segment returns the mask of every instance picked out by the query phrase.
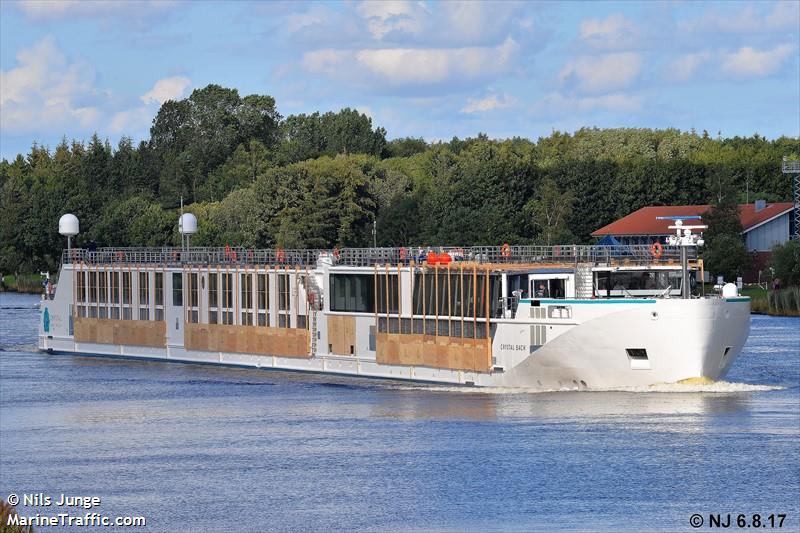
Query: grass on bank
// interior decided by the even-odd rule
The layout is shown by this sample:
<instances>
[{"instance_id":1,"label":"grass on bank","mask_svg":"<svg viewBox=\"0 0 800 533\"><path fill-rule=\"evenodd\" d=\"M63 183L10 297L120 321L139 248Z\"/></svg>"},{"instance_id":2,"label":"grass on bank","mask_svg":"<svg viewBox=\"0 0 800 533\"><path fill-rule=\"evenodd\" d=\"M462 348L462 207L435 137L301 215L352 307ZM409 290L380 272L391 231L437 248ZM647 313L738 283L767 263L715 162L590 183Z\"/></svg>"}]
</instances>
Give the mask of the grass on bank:
<instances>
[{"instance_id":1,"label":"grass on bank","mask_svg":"<svg viewBox=\"0 0 800 533\"><path fill-rule=\"evenodd\" d=\"M37 273L35 274L25 274L17 275L11 274L3 276L0 285L0 291L9 291L25 293L38 293L42 291L42 276Z\"/></svg>"}]
</instances>

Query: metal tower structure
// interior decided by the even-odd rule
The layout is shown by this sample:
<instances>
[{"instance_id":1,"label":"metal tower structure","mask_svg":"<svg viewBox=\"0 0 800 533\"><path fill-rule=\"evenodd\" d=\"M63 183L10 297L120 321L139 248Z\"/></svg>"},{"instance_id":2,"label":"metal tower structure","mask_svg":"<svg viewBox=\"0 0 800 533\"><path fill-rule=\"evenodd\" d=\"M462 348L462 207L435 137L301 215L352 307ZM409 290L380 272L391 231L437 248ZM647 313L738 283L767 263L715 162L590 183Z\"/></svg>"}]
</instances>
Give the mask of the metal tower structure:
<instances>
[{"instance_id":1,"label":"metal tower structure","mask_svg":"<svg viewBox=\"0 0 800 533\"><path fill-rule=\"evenodd\" d=\"M782 172L785 174L792 174L793 178L794 224L794 232L791 238L796 240L800 240L800 160L796 159L790 159L786 156L784 156L782 162Z\"/></svg>"}]
</instances>

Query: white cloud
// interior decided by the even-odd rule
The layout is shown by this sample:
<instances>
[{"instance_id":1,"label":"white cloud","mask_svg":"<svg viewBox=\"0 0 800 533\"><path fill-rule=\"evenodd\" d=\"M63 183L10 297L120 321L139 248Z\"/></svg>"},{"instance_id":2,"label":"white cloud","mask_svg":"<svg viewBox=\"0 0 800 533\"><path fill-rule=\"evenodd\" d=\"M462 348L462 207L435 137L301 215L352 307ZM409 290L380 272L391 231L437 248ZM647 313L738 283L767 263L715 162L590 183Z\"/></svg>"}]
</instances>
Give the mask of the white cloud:
<instances>
[{"instance_id":1,"label":"white cloud","mask_svg":"<svg viewBox=\"0 0 800 533\"><path fill-rule=\"evenodd\" d=\"M722 71L740 77L762 77L770 75L779 70L786 60L797 52L796 48L792 44L786 43L769 50L760 51L750 47L742 47L737 52L723 54L722 63Z\"/></svg>"},{"instance_id":2,"label":"white cloud","mask_svg":"<svg viewBox=\"0 0 800 533\"><path fill-rule=\"evenodd\" d=\"M461 113L472 114L483 113L497 109L508 108L515 104L517 102L507 94L499 95L492 93L483 98L476 99L470 98L468 100L467 105L460 110Z\"/></svg>"},{"instance_id":3,"label":"white cloud","mask_svg":"<svg viewBox=\"0 0 800 533\"><path fill-rule=\"evenodd\" d=\"M703 52L683 54L672 60L667 64L666 71L667 78L672 81L682 82L687 81L693 76L700 66L707 63L712 58L712 54L707 51L701 51Z\"/></svg>"},{"instance_id":4,"label":"white cloud","mask_svg":"<svg viewBox=\"0 0 800 533\"><path fill-rule=\"evenodd\" d=\"M561 71L558 77L562 84L571 85L576 85L581 91L594 93L623 88L627 86L636 79L640 72L643 62L642 55L632 52L615 53L598 56L582 56L568 63Z\"/></svg>"},{"instance_id":5,"label":"white cloud","mask_svg":"<svg viewBox=\"0 0 800 533\"><path fill-rule=\"evenodd\" d=\"M533 105L534 115L545 115L562 116L566 113L585 112L596 110L606 110L620 112L633 112L642 109L644 102L644 98L641 94L617 93L599 96L575 97L566 96L560 93L550 93Z\"/></svg>"},{"instance_id":6,"label":"white cloud","mask_svg":"<svg viewBox=\"0 0 800 533\"><path fill-rule=\"evenodd\" d=\"M101 113L94 104L98 99L97 91L93 88L94 70L83 62L70 63L51 37L47 37L27 48L19 50L16 57L19 66L0 73L0 114L2 118L0 126L5 132L31 132L44 126L52 128L76 123L83 128L89 128L95 125Z\"/></svg>"},{"instance_id":7,"label":"white cloud","mask_svg":"<svg viewBox=\"0 0 800 533\"><path fill-rule=\"evenodd\" d=\"M175 6L177 2L169 0L147 0L135 2L125 2L118 0L94 0L90 1L82 0L20 0L14 4L31 19L42 20L58 20L72 18L106 18L111 16L140 17L150 15L158 12L162 12Z\"/></svg>"},{"instance_id":8,"label":"white cloud","mask_svg":"<svg viewBox=\"0 0 800 533\"><path fill-rule=\"evenodd\" d=\"M632 45L638 34L638 30L634 24L621 14L616 14L603 19L591 19L580 22L580 37L590 45L596 48L607 49L624 48Z\"/></svg>"},{"instance_id":9,"label":"white cloud","mask_svg":"<svg viewBox=\"0 0 800 533\"><path fill-rule=\"evenodd\" d=\"M679 21L678 29L687 32L705 34L716 32L734 34L754 34L786 29L796 31L800 21L800 11L796 1L776 1L771 11L767 12L752 5L747 5L742 9L734 11L729 10L721 11L714 6L705 12L700 17Z\"/></svg>"},{"instance_id":10,"label":"white cloud","mask_svg":"<svg viewBox=\"0 0 800 533\"><path fill-rule=\"evenodd\" d=\"M109 125L109 131L114 134L146 131L152 121L154 114L152 110L147 107L140 107L118 112L113 115Z\"/></svg>"},{"instance_id":11,"label":"white cloud","mask_svg":"<svg viewBox=\"0 0 800 533\"><path fill-rule=\"evenodd\" d=\"M392 86L403 86L426 85L490 78L509 71L519 47L513 39L509 38L504 43L494 47L434 48L394 48L351 50L317 50L304 54L302 65L309 71L350 80L366 73L379 81Z\"/></svg>"},{"instance_id":12,"label":"white cloud","mask_svg":"<svg viewBox=\"0 0 800 533\"><path fill-rule=\"evenodd\" d=\"M367 22L368 28L374 39L381 40L388 34L394 33L419 34L423 29L427 12L423 3L403 0L387 0L385 1L363 1L358 4L357 11Z\"/></svg>"},{"instance_id":13,"label":"white cloud","mask_svg":"<svg viewBox=\"0 0 800 533\"><path fill-rule=\"evenodd\" d=\"M186 89L192 83L188 77L180 76L175 76L158 80L154 85L152 89L140 97L141 101L147 104L153 103L162 104L168 100L176 100L182 98Z\"/></svg>"}]
</instances>

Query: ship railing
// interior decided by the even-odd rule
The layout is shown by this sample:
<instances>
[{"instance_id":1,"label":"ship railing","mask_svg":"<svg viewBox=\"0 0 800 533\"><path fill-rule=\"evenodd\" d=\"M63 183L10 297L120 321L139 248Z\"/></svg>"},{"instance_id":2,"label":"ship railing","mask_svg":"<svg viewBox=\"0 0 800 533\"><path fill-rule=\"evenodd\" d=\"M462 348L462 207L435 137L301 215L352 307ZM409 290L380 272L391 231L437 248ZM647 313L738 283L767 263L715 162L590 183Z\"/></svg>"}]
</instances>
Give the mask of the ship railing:
<instances>
[{"instance_id":1,"label":"ship railing","mask_svg":"<svg viewBox=\"0 0 800 533\"><path fill-rule=\"evenodd\" d=\"M140 263L174 266L190 265L263 265L315 267L321 259L340 266L367 267L378 265L407 265L412 262L444 265L453 262L471 262L485 264L566 264L588 263L597 264L628 263L634 264L675 261L680 259L680 249L676 246L664 246L659 257L655 256L649 245L556 245L552 246L525 245L521 246L419 247L347 248L329 250L309 249L258 249L242 247L193 247L186 249L175 247L151 248L129 247L102 248L94 250L76 248L62 251L62 263L83 263L99 265ZM689 259L697 259L696 249L689 248Z\"/></svg>"}]
</instances>

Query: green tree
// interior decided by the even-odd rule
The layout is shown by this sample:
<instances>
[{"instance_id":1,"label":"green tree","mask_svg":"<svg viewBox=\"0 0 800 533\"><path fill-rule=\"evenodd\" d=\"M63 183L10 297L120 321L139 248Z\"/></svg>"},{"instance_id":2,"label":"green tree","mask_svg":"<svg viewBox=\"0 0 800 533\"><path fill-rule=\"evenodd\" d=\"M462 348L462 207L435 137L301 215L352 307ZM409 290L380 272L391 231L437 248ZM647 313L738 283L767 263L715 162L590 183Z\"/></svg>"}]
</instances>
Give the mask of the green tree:
<instances>
[{"instance_id":1,"label":"green tree","mask_svg":"<svg viewBox=\"0 0 800 533\"><path fill-rule=\"evenodd\" d=\"M704 222L709 226L704 235L706 244L702 253L706 269L717 276L723 276L726 281L735 281L738 276L742 276L751 265L751 257L746 248L742 234L743 230L739 214L739 208L734 191L715 197L716 201L704 216ZM712 194L718 194L715 190Z\"/></svg>"},{"instance_id":2,"label":"green tree","mask_svg":"<svg viewBox=\"0 0 800 533\"><path fill-rule=\"evenodd\" d=\"M800 286L800 241L796 240L790 240L783 244L775 246L772 251L772 256L771 265L774 272L774 277L779 277L782 287L793 286Z\"/></svg>"},{"instance_id":3,"label":"green tree","mask_svg":"<svg viewBox=\"0 0 800 533\"><path fill-rule=\"evenodd\" d=\"M540 233L540 242L548 246L557 242L561 242L568 232L566 221L571 214L575 198L571 190L561 191L553 180L548 178L543 181L539 187L535 198L526 203L523 209L526 215L530 217L534 226Z\"/></svg>"}]
</instances>

